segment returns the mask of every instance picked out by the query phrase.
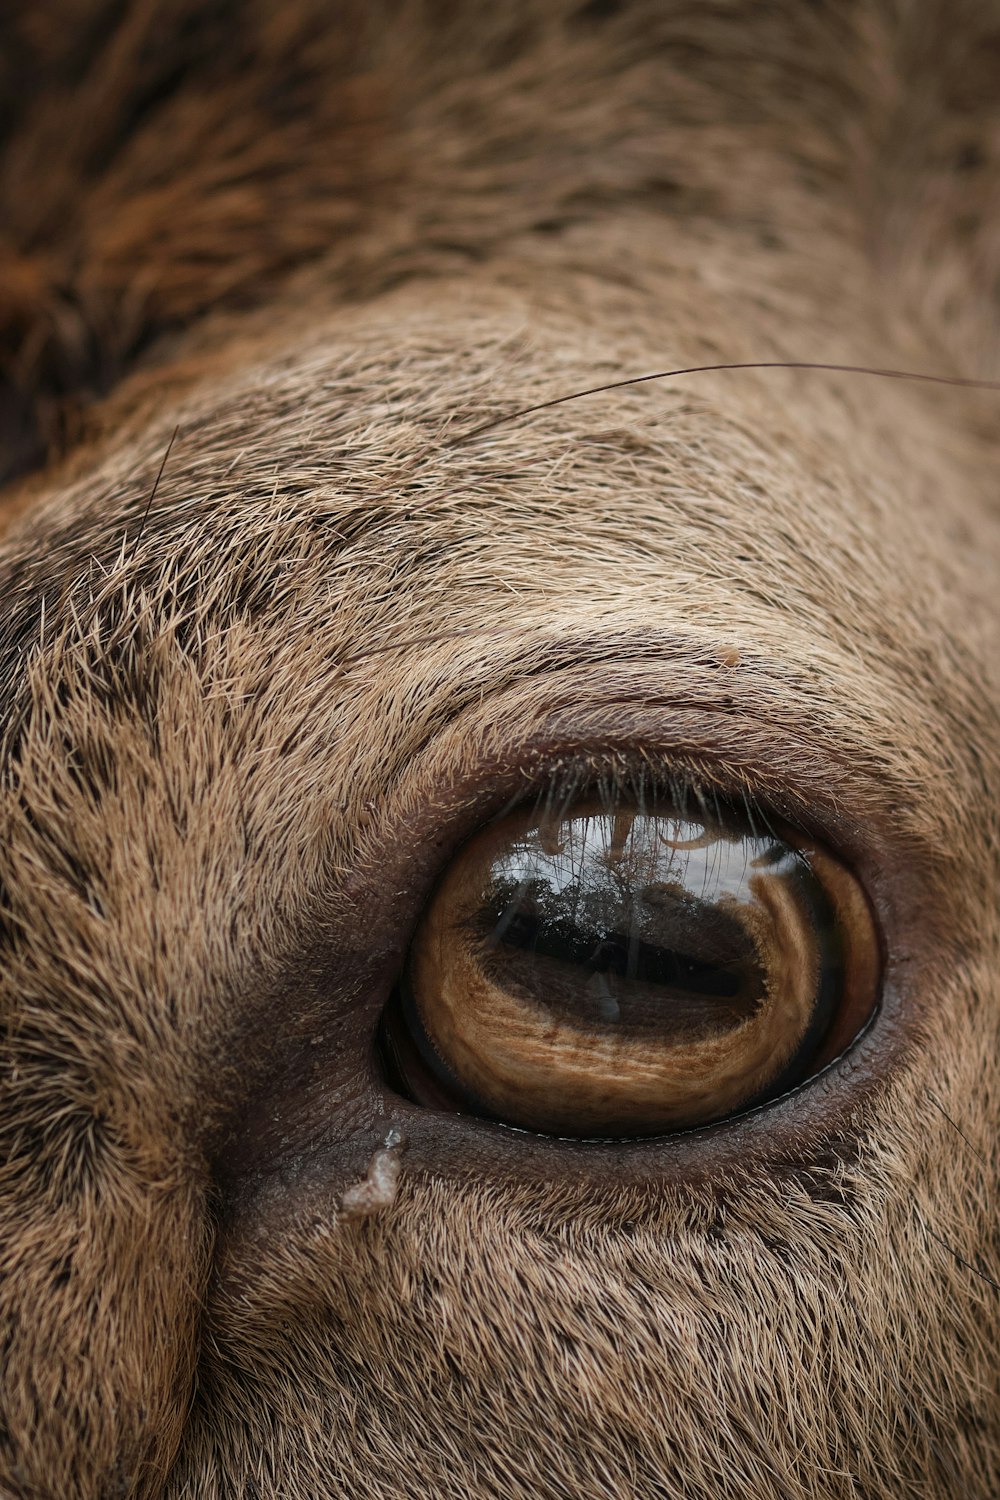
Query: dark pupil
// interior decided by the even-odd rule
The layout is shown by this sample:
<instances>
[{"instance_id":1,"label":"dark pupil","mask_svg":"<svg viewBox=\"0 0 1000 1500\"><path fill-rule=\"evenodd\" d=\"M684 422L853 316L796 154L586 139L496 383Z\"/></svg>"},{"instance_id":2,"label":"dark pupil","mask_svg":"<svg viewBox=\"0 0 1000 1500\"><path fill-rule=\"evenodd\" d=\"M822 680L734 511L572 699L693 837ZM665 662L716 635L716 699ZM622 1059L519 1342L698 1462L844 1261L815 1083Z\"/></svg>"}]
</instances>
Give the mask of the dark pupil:
<instances>
[{"instance_id":1,"label":"dark pupil","mask_svg":"<svg viewBox=\"0 0 1000 1500\"><path fill-rule=\"evenodd\" d=\"M545 1010L617 1029L706 1034L731 1027L754 1013L766 995L766 974L746 917L755 900L750 884L753 875L795 865L794 851L772 840L711 834L692 821L646 814L596 814L529 831L494 864L478 924L486 950L485 961L494 981L525 995Z\"/></svg>"},{"instance_id":2,"label":"dark pupil","mask_svg":"<svg viewBox=\"0 0 1000 1500\"><path fill-rule=\"evenodd\" d=\"M704 996L733 997L741 990L741 975L722 962L702 959L685 952L649 941L641 936L642 913L633 910L627 931L613 931L581 921L572 912L580 906L578 888L555 892L538 882L524 894L508 881L504 890L499 882L495 892L504 910L495 928L492 941L598 972L673 987ZM716 911L707 925L717 928L731 924ZM743 932L743 958L752 959L752 948Z\"/></svg>"}]
</instances>

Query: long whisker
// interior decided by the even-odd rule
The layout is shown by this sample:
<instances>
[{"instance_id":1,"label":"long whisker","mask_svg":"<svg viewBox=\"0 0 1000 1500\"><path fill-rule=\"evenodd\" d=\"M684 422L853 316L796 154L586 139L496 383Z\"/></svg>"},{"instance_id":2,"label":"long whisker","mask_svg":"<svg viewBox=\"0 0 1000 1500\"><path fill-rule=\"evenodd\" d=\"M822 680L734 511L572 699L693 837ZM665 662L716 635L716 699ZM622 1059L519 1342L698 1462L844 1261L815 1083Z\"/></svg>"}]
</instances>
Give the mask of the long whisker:
<instances>
[{"instance_id":1,"label":"long whisker","mask_svg":"<svg viewBox=\"0 0 1000 1500\"><path fill-rule=\"evenodd\" d=\"M180 429L179 425L174 428L162 458L145 507L133 545L130 557L130 563L135 561L136 554L165 468Z\"/></svg>"},{"instance_id":2,"label":"long whisker","mask_svg":"<svg viewBox=\"0 0 1000 1500\"><path fill-rule=\"evenodd\" d=\"M1000 393L1000 382L970 377L951 376L873 366L797 360L783 361L776 360L712 363L649 373L605 383L533 404L491 419L450 440L445 446L452 448L462 446L497 428L517 421L529 415L554 408L585 397L653 382L698 374L771 369L832 372L988 391Z\"/></svg>"},{"instance_id":3,"label":"long whisker","mask_svg":"<svg viewBox=\"0 0 1000 1500\"><path fill-rule=\"evenodd\" d=\"M918 1214L926 1233L952 1255L956 1262L972 1273L996 1291L1000 1293L1000 1282L978 1267L959 1253L953 1246L930 1226L922 1215Z\"/></svg>"},{"instance_id":4,"label":"long whisker","mask_svg":"<svg viewBox=\"0 0 1000 1500\"><path fill-rule=\"evenodd\" d=\"M985 1165L987 1164L985 1156L973 1144L952 1117L944 1108L936 1097L930 1090L925 1088L925 1094L934 1108L938 1111L978 1159Z\"/></svg>"}]
</instances>

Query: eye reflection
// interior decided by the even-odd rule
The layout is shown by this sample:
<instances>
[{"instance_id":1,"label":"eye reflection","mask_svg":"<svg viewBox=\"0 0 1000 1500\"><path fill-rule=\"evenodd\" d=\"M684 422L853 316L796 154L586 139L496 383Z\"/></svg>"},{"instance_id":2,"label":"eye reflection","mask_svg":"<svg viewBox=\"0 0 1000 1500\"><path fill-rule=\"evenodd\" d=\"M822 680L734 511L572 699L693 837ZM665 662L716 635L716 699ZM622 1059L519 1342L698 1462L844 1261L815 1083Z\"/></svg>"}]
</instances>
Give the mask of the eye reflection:
<instances>
[{"instance_id":1,"label":"eye reflection","mask_svg":"<svg viewBox=\"0 0 1000 1500\"><path fill-rule=\"evenodd\" d=\"M753 876L756 869L787 877L808 872L798 855L767 840L708 833L703 823L630 813L614 815L598 812L526 830L494 863L478 918L486 950L500 950L502 962L484 961L499 982L515 985L550 1010L631 1029L705 1035L755 1014L766 994L757 948L737 905L754 901Z\"/></svg>"},{"instance_id":2,"label":"eye reflection","mask_svg":"<svg viewBox=\"0 0 1000 1500\"><path fill-rule=\"evenodd\" d=\"M695 815L682 807L623 801L618 805L583 799L559 813L516 814L478 834L447 870L415 937L403 979L383 1023L383 1046L395 1081L418 1102L467 1110L530 1129L565 1135L644 1135L697 1125L729 1114L793 1086L814 1059L845 998L866 994L870 1010L877 986L876 942L868 906L853 877L827 853L751 829L734 811Z\"/></svg>"}]
</instances>

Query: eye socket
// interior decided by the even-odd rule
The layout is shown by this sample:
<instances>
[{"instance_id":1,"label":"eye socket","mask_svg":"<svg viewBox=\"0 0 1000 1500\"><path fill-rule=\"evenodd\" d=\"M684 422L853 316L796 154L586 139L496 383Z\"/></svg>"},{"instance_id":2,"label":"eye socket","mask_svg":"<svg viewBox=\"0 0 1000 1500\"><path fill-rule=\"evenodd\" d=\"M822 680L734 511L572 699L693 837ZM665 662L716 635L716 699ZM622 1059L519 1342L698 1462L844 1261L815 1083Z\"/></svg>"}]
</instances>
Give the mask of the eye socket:
<instances>
[{"instance_id":1,"label":"eye socket","mask_svg":"<svg viewBox=\"0 0 1000 1500\"><path fill-rule=\"evenodd\" d=\"M690 801L648 795L582 798L566 805L516 812L485 828L460 851L440 881L415 934L399 984L382 1018L381 1048L392 1083L415 1102L559 1136L633 1138L692 1128L728 1117L788 1091L841 1052L875 1009L880 975L879 944L869 904L855 876L832 854L792 830L766 831L734 808L692 806Z\"/></svg>"}]
</instances>

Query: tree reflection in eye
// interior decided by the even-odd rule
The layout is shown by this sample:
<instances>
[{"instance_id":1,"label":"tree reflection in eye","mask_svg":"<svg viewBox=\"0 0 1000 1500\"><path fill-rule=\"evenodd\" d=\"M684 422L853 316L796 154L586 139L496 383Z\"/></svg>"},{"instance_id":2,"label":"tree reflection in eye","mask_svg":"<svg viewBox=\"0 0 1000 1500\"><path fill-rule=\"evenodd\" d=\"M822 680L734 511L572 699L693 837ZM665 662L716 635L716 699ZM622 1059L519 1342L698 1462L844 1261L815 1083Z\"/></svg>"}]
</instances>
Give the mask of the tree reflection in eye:
<instances>
[{"instance_id":1,"label":"tree reflection in eye","mask_svg":"<svg viewBox=\"0 0 1000 1500\"><path fill-rule=\"evenodd\" d=\"M486 948L509 948L577 967L602 982L586 986L573 1010L585 1014L587 988L608 997L615 1021L626 1021L621 1005L639 1021L643 1010L635 1004L640 985L660 987L653 1024L662 1025L669 995L672 1020L680 1020L685 996L728 1000L738 1016L753 1014L762 1000L761 974L753 939L733 908L747 893L749 869L769 864L792 878L801 856L762 839L726 839L688 821L676 821L677 836L667 838L658 825L667 820L631 812L615 816L599 812L560 821L557 844L540 828L529 831L498 859L480 911ZM544 964L525 965L509 955L506 967L521 968L528 983L532 974L545 974ZM534 996L540 1004L559 1004L559 989Z\"/></svg>"},{"instance_id":2,"label":"tree reflection in eye","mask_svg":"<svg viewBox=\"0 0 1000 1500\"><path fill-rule=\"evenodd\" d=\"M394 1083L418 1103L467 1111L540 1132L581 1136L641 1136L706 1124L780 1093L805 1077L847 1000L875 1005L878 977L877 943L870 908L854 876L832 855L792 835L763 834L733 810L691 814L682 806L624 799L617 805L585 798L560 811L514 814L477 834L447 869L414 938L402 980L383 1020L383 1047Z\"/></svg>"}]
</instances>

